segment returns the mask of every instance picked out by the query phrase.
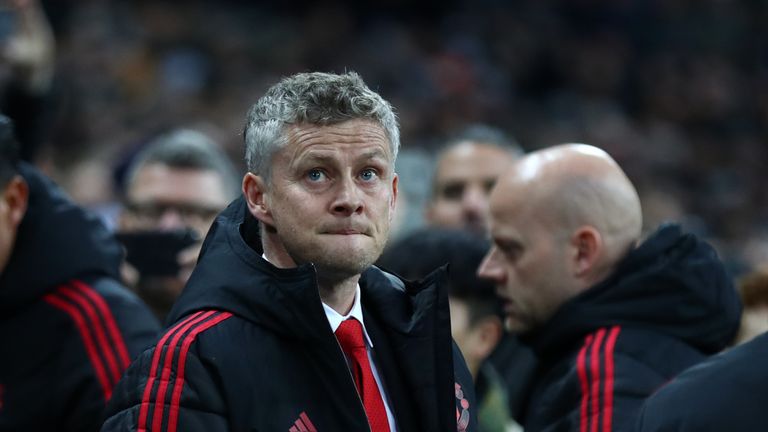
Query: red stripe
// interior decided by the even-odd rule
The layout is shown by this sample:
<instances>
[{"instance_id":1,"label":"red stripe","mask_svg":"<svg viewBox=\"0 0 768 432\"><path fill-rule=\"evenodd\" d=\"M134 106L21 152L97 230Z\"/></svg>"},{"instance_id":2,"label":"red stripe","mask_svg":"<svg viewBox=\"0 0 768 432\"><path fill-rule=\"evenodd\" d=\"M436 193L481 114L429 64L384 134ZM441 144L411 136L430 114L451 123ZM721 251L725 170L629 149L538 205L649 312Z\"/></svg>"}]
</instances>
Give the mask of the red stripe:
<instances>
[{"instance_id":1,"label":"red stripe","mask_svg":"<svg viewBox=\"0 0 768 432\"><path fill-rule=\"evenodd\" d=\"M103 354L110 372L111 376L110 386L115 386L121 377L122 371L118 364L114 353L106 336L106 332L102 323L94 308L81 293L70 287L62 286L58 291L75 303L85 312L90 322L90 328L95 333L97 346L97 350Z\"/></svg>"},{"instance_id":2,"label":"red stripe","mask_svg":"<svg viewBox=\"0 0 768 432\"><path fill-rule=\"evenodd\" d=\"M309 431L302 421L301 419L300 419L295 422L295 426L298 427L299 431L302 432L309 432Z\"/></svg>"},{"instance_id":3,"label":"red stripe","mask_svg":"<svg viewBox=\"0 0 768 432\"><path fill-rule=\"evenodd\" d=\"M217 311L210 311L197 323L191 323L181 331L174 335L169 345L169 351L166 355L156 399L155 406L155 410L153 414L152 429L157 431L161 430L165 399L170 381L170 377L172 370L172 364L175 357L175 351L179 341L184 334L188 332L190 328L200 326L206 325L201 323L206 319L218 313ZM189 334L196 334L194 328ZM179 375L177 369L177 380Z\"/></svg>"},{"instance_id":4,"label":"red stripe","mask_svg":"<svg viewBox=\"0 0 768 432\"><path fill-rule=\"evenodd\" d=\"M289 429L289 432L299 432L298 428L295 425L293 426Z\"/></svg>"},{"instance_id":5,"label":"red stripe","mask_svg":"<svg viewBox=\"0 0 768 432\"><path fill-rule=\"evenodd\" d=\"M184 382L184 376L187 354L190 347L196 336L200 333L231 317L232 313L224 312L219 315L194 328L184 340L179 357L179 364L177 368L176 381L174 385L169 413L168 432L176 432L179 411L179 405Z\"/></svg>"},{"instance_id":6,"label":"red stripe","mask_svg":"<svg viewBox=\"0 0 768 432\"><path fill-rule=\"evenodd\" d=\"M577 370L582 394L580 414L580 432L588 432L588 414L589 388L586 367L586 354L588 347L591 343L594 336L590 334L585 338L585 342L578 355L577 360Z\"/></svg>"},{"instance_id":7,"label":"red stripe","mask_svg":"<svg viewBox=\"0 0 768 432\"><path fill-rule=\"evenodd\" d=\"M74 321L84 343L87 354L93 366L102 389L105 400L109 400L111 396L112 390L104 365L99 355L85 319L81 312L74 306L59 298L52 294L48 294L43 298L46 302L68 314Z\"/></svg>"},{"instance_id":8,"label":"red stripe","mask_svg":"<svg viewBox=\"0 0 768 432\"><path fill-rule=\"evenodd\" d=\"M605 351L605 371L606 377L604 393L605 394L604 423L603 432L611 432L612 426L613 396L614 374L614 349L620 330L620 326L614 326L611 329L606 342Z\"/></svg>"},{"instance_id":9,"label":"red stripe","mask_svg":"<svg viewBox=\"0 0 768 432\"><path fill-rule=\"evenodd\" d=\"M300 419L306 424L309 429L309 432L317 432L316 428L310 420L305 412L300 413Z\"/></svg>"},{"instance_id":10,"label":"red stripe","mask_svg":"<svg viewBox=\"0 0 768 432\"><path fill-rule=\"evenodd\" d=\"M151 390L157 375L157 370L162 352L166 351L165 342L181 327L185 327L183 331L191 325L205 318L200 316L205 312L200 311L181 321L169 330L160 340L157 344L154 351L150 373L144 392L141 405L138 423L138 432L145 432L147 429L148 411L150 403Z\"/></svg>"},{"instance_id":11,"label":"red stripe","mask_svg":"<svg viewBox=\"0 0 768 432\"><path fill-rule=\"evenodd\" d=\"M76 288L87 295L96 306L100 312L110 336L112 342L112 346L116 348L122 367L121 374L129 365L131 361L128 350L113 314L108 306L102 296L97 293L92 287L78 280L73 280L72 283Z\"/></svg>"},{"instance_id":12,"label":"red stripe","mask_svg":"<svg viewBox=\"0 0 768 432\"><path fill-rule=\"evenodd\" d=\"M600 407L599 403L600 381L600 362L599 351L606 332L605 328L601 328L596 334L595 343L592 345L590 354L591 370L591 385L590 389L591 407L591 432L597 432L599 427L600 419Z\"/></svg>"}]
</instances>

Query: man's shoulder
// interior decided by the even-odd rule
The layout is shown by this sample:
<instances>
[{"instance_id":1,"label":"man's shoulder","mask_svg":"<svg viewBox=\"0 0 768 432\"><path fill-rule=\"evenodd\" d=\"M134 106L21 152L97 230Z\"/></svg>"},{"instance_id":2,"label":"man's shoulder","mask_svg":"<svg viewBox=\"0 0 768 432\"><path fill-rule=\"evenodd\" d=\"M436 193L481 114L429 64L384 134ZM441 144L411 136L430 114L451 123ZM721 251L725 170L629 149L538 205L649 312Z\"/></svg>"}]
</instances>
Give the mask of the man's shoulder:
<instances>
[{"instance_id":1,"label":"man's shoulder","mask_svg":"<svg viewBox=\"0 0 768 432\"><path fill-rule=\"evenodd\" d=\"M768 356L768 333L750 342L715 356L686 370L648 399L645 405L642 417L642 429L651 431L660 430L675 422L688 425L695 424L710 428L714 425L726 425L733 430L756 430L749 427L766 424L767 418L763 409L768 403L768 393L764 392L768 384L768 372L761 361Z\"/></svg>"}]
</instances>

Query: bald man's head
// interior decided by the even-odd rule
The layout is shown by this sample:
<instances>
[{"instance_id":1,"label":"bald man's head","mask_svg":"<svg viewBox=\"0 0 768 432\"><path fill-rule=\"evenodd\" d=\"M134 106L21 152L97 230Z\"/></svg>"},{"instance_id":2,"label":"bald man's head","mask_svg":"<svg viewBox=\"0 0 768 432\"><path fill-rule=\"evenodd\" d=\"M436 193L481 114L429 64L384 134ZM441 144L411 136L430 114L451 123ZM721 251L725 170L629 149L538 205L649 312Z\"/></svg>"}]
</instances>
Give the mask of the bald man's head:
<instances>
[{"instance_id":1,"label":"bald man's head","mask_svg":"<svg viewBox=\"0 0 768 432\"><path fill-rule=\"evenodd\" d=\"M496 281L502 296L509 301L511 329L526 330L543 323L567 300L609 276L614 267L639 239L642 223L640 203L636 190L616 162L605 152L595 147L581 144L565 144L534 152L519 160L501 176L490 197L490 229L495 244L480 269L481 275Z\"/></svg>"}]
</instances>

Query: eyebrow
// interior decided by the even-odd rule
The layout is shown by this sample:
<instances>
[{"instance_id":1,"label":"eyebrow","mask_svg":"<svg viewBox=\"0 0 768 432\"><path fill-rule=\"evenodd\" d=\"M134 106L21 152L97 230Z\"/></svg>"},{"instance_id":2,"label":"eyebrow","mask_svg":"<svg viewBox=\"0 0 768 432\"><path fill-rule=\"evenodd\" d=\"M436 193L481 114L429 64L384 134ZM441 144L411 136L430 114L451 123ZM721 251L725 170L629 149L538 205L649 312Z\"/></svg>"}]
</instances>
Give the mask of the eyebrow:
<instances>
[{"instance_id":1,"label":"eyebrow","mask_svg":"<svg viewBox=\"0 0 768 432\"><path fill-rule=\"evenodd\" d=\"M331 154L320 151L311 151L308 152L297 160L301 163L311 162L328 163L334 162L335 158ZM388 162L388 159L386 153L379 149L369 151L358 156L355 160L357 162L374 159L380 159Z\"/></svg>"}]
</instances>

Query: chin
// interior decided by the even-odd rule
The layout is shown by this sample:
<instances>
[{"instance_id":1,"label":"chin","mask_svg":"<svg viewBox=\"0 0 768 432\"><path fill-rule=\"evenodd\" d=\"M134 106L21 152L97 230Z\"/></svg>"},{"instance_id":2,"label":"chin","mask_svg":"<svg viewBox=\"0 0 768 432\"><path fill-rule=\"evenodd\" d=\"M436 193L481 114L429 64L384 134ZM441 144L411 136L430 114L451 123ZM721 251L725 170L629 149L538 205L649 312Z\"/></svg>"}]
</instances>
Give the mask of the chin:
<instances>
[{"instance_id":1,"label":"chin","mask_svg":"<svg viewBox=\"0 0 768 432\"><path fill-rule=\"evenodd\" d=\"M531 330L531 326L517 319L508 316L505 320L505 327L508 332L515 334L520 334L525 333Z\"/></svg>"}]
</instances>

